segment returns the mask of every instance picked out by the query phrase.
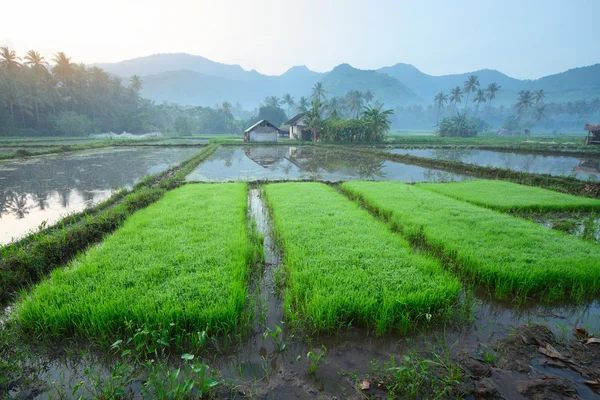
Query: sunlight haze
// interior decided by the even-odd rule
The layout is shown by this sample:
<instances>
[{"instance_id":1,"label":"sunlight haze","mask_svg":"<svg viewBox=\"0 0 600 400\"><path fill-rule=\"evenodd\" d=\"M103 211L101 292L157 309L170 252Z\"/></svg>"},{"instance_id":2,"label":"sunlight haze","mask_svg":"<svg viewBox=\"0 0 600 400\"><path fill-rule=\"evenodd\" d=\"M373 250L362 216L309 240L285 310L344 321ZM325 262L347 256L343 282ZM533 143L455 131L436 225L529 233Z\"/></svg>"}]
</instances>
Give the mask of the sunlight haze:
<instances>
[{"instance_id":1,"label":"sunlight haze","mask_svg":"<svg viewBox=\"0 0 600 400\"><path fill-rule=\"evenodd\" d=\"M157 53L183 52L202 56L218 62L237 64L248 70L255 69L264 74L278 75L295 65L306 65L312 70L324 72L343 62L362 69L374 69L398 63L412 64L426 73L438 75L492 68L521 79L531 79L600 61L600 46L595 18L600 10L600 2L589 0L571 1L509 0L497 2L469 1L414 1L380 0L373 1L343 0L322 1L308 0L298 2L269 0L243 1L193 1L183 0L161 1L124 1L108 0L100 3L69 0L46 1L34 0L30 2L10 2L4 5L5 15L15 16L5 20L0 28L0 45L8 45L20 54L35 48L50 60L56 51L63 51L77 63L114 62Z\"/></svg>"}]
</instances>

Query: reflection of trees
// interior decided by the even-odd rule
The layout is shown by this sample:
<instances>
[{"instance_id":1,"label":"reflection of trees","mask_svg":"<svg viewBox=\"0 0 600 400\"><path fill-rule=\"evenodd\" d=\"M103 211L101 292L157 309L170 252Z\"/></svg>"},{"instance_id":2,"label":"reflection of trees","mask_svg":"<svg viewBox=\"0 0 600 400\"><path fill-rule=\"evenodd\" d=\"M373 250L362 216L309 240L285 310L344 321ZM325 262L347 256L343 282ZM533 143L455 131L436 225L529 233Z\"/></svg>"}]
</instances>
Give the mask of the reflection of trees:
<instances>
[{"instance_id":1,"label":"reflection of trees","mask_svg":"<svg viewBox=\"0 0 600 400\"><path fill-rule=\"evenodd\" d=\"M433 156L435 159L452 161L459 162L468 163L472 163L471 159L474 153L470 150L457 150L439 149L437 150L433 150Z\"/></svg>"},{"instance_id":2,"label":"reflection of trees","mask_svg":"<svg viewBox=\"0 0 600 400\"><path fill-rule=\"evenodd\" d=\"M303 173L307 173L314 177L321 176L323 172L339 175L343 174L352 177L358 177L362 179L371 179L384 176L382 171L385 161L377 158L357 155L321 147L310 146L308 147L299 147L296 152L291 152L288 158L294 165L298 166Z\"/></svg>"},{"instance_id":3,"label":"reflection of trees","mask_svg":"<svg viewBox=\"0 0 600 400\"><path fill-rule=\"evenodd\" d=\"M2 198L0 206L0 210L6 214L13 214L19 219L23 219L27 213L29 215L29 211L34 208L36 204L36 200L27 194L18 194L12 191L8 191Z\"/></svg>"},{"instance_id":4,"label":"reflection of trees","mask_svg":"<svg viewBox=\"0 0 600 400\"><path fill-rule=\"evenodd\" d=\"M19 218L24 218L34 207L44 211L50 206L49 202L50 196L58 196L59 202L62 208L68 208L72 193L82 194L85 206L94 204L97 191L106 191L118 187L130 187L140 178L151 172L157 172L179 162L195 153L198 149L165 149L139 148L141 149L114 150L76 153L69 155L39 157L23 160L0 162L0 170L3 178L0 182L0 214L13 214Z\"/></svg>"},{"instance_id":5,"label":"reflection of trees","mask_svg":"<svg viewBox=\"0 0 600 400\"><path fill-rule=\"evenodd\" d=\"M425 169L423 173L424 180L427 182L446 182L454 180L454 174L445 171L430 169Z\"/></svg>"}]
</instances>

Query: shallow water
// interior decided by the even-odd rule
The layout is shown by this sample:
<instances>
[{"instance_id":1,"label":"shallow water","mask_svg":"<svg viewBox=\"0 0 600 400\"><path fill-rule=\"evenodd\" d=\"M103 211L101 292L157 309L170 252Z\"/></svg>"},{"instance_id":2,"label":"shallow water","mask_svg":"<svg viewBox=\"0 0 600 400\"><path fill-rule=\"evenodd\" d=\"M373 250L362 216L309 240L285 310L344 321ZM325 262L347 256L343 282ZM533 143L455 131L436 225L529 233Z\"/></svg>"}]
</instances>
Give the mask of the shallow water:
<instances>
[{"instance_id":1,"label":"shallow water","mask_svg":"<svg viewBox=\"0 0 600 400\"><path fill-rule=\"evenodd\" d=\"M383 160L371 156L359 155L330 147L314 146L278 146L248 146L242 147L222 146L206 161L186 177L188 181L204 182L211 181L245 181L268 180L314 180L335 181L358 180L391 180L411 182L460 180L468 178L463 175Z\"/></svg>"},{"instance_id":2,"label":"shallow water","mask_svg":"<svg viewBox=\"0 0 600 400\"><path fill-rule=\"evenodd\" d=\"M70 213L77 212L106 199L118 188L131 188L141 177L163 171L196 153L199 149L189 148L121 147L123 148L104 148L73 153L42 156L23 159L0 161L0 244L5 244L36 229L46 220L49 225Z\"/></svg>"},{"instance_id":3,"label":"shallow water","mask_svg":"<svg viewBox=\"0 0 600 400\"><path fill-rule=\"evenodd\" d=\"M533 324L547 325L559 341L564 342L572 338L574 327L585 327L587 331L596 335L600 334L600 304L596 301L583 302L577 305L546 305L534 303L518 306L509 302L490 301L485 294L475 294L471 317L466 317L460 322L443 328L432 319L431 324L407 335L391 333L380 339L361 328L345 328L336 333L312 337L294 336L283 324L283 299L277 292L275 284L276 273L281 263L279 250L272 236L271 221L259 190L251 189L248 200L249 216L255 220L257 229L265 238L265 262L253 279L250 296L256 314L252 332L247 335L240 346L224 353L205 357L211 368L219 370L222 377L230 382L233 393L240 397L242 393L251 398L273 399L286 398L312 399L317 398L357 398L351 373L356 373L359 378L371 373L371 361L378 360L381 364L392 356L398 361L412 352L427 354L433 347L439 355L446 351L454 362L462 357L481 357L480 352L492 347L495 340L506 338L515 328ZM38 358L31 358L30 362L43 364L39 379L43 382L37 399L57 398L60 392L66 398L75 398L70 390L80 381L90 379L84 372L87 367L98 370L105 379L110 378L109 365L89 354L83 359L80 352L71 350L57 352L49 349ZM504 398L524 398L514 390L514 381L548 375L562 376L574 382L581 398L597 398L583 382L585 378L569 370L560 370L532 362L531 370L525 375L510 371L492 369L492 376ZM314 376L307 373L310 362L307 358L307 351L321 351L324 345L327 350ZM270 337L263 336L263 332L275 329L276 325L284 327L279 340L286 345L284 351L278 351L276 344ZM138 399L142 384L141 379L130 380L127 387ZM173 370L181 366L181 359L176 355L170 363ZM230 397L227 389L222 389L222 397ZM57 382L57 389L51 389L51 382Z\"/></svg>"},{"instance_id":4,"label":"shallow water","mask_svg":"<svg viewBox=\"0 0 600 400\"><path fill-rule=\"evenodd\" d=\"M414 156L462 162L482 166L489 166L509 169L524 172L556 175L557 176L568 176L573 175L582 180L591 179L595 181L600 178L600 159L581 157L514 153L485 150L443 149L407 149L397 148L389 151L394 154L406 154Z\"/></svg>"}]
</instances>

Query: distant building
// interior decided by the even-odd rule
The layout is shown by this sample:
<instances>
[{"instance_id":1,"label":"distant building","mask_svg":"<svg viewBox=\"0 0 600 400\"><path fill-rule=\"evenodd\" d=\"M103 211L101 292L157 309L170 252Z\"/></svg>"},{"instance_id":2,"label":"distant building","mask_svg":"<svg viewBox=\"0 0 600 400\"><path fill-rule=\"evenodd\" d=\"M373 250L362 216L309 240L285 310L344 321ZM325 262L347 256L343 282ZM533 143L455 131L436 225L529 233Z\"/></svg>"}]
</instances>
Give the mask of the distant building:
<instances>
[{"instance_id":1,"label":"distant building","mask_svg":"<svg viewBox=\"0 0 600 400\"><path fill-rule=\"evenodd\" d=\"M262 120L245 130L244 141L259 142L277 142L280 133L280 129L266 120Z\"/></svg>"},{"instance_id":2,"label":"distant building","mask_svg":"<svg viewBox=\"0 0 600 400\"><path fill-rule=\"evenodd\" d=\"M594 144L596 145L600 145L600 124L586 124L585 129L587 132L588 130L588 135L585 140L585 145L590 145Z\"/></svg>"},{"instance_id":3,"label":"distant building","mask_svg":"<svg viewBox=\"0 0 600 400\"><path fill-rule=\"evenodd\" d=\"M303 140L303 133L307 128L307 123L304 118L306 113L300 113L295 116L284 124L289 126L289 138L297 140Z\"/></svg>"}]
</instances>

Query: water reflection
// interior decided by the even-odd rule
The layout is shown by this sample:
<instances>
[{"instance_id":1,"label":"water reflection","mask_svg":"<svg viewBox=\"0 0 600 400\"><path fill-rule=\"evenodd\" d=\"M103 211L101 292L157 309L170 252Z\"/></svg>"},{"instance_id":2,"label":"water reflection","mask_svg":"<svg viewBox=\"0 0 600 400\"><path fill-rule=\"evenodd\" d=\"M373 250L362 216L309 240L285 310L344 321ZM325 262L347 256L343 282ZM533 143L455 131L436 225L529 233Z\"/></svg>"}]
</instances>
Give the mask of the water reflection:
<instances>
[{"instance_id":1,"label":"water reflection","mask_svg":"<svg viewBox=\"0 0 600 400\"><path fill-rule=\"evenodd\" d=\"M356 180L392 180L422 182L420 181L463 180L465 176L384 160L374 157L355 154L329 147L315 146L277 146L253 146L237 147L229 146L219 148L210 159L201 165L187 177L187 181L215 181L238 180L244 181L261 180L295 180L304 179L333 181Z\"/></svg>"},{"instance_id":2,"label":"water reflection","mask_svg":"<svg viewBox=\"0 0 600 400\"><path fill-rule=\"evenodd\" d=\"M52 223L70 213L77 212L108 198L116 188L130 188L143 176L160 172L196 153L199 149L185 148L125 147L127 148L106 148L61 155L56 155L4 161L0 162L0 244L8 243L45 223Z\"/></svg>"},{"instance_id":3,"label":"water reflection","mask_svg":"<svg viewBox=\"0 0 600 400\"><path fill-rule=\"evenodd\" d=\"M598 180L600 175L600 160L587 159L570 156L561 156L511 153L483 150L445 149L402 149L398 148L390 151L395 154L407 154L415 156L462 162L476 165L497 167L532 173L542 173L560 176L574 175L579 179L585 180L589 179Z\"/></svg>"}]
</instances>

